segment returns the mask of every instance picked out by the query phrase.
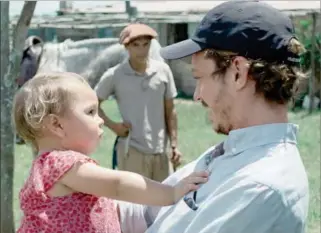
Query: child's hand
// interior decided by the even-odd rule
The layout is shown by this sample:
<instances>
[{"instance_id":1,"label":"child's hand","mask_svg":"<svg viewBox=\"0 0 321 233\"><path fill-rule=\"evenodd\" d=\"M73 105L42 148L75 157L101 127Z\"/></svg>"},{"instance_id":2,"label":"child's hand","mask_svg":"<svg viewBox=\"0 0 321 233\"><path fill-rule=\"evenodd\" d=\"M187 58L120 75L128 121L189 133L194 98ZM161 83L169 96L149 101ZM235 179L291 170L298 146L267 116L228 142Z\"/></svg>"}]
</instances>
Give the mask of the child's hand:
<instances>
[{"instance_id":1,"label":"child's hand","mask_svg":"<svg viewBox=\"0 0 321 233\"><path fill-rule=\"evenodd\" d=\"M180 200L183 196L191 191L194 191L198 189L200 184L207 182L208 180L209 173L205 171L201 171L199 172L194 172L182 180L175 186L174 187L174 201L175 203Z\"/></svg>"}]
</instances>

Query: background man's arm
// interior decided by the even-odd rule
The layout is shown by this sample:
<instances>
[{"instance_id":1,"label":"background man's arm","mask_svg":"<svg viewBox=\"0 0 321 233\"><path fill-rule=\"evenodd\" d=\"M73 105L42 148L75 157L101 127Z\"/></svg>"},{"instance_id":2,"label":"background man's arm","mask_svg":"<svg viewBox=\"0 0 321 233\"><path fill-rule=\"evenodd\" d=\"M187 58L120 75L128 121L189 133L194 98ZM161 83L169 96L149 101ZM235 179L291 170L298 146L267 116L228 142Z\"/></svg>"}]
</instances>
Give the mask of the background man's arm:
<instances>
[{"instance_id":1,"label":"background man's arm","mask_svg":"<svg viewBox=\"0 0 321 233\"><path fill-rule=\"evenodd\" d=\"M110 119L105 113L103 110L101 105L104 100L99 99L99 104L98 113L100 117L104 120L104 125L110 129L113 130L115 123L115 122Z\"/></svg>"},{"instance_id":2,"label":"background man's arm","mask_svg":"<svg viewBox=\"0 0 321 233\"><path fill-rule=\"evenodd\" d=\"M165 102L165 119L167 130L168 135L170 139L170 142L171 148L177 148L177 114L175 109L174 100L175 99L166 99Z\"/></svg>"},{"instance_id":3,"label":"background man's arm","mask_svg":"<svg viewBox=\"0 0 321 233\"><path fill-rule=\"evenodd\" d=\"M97 84L95 88L95 90L97 94L99 102L99 106L98 111L99 115L104 121L104 125L110 129L118 136L122 137L126 137L128 134L131 127L131 125L127 123L117 123L111 120L104 112L101 105L103 101L108 99L108 97L114 94L115 94L114 79L114 73L115 67L112 68L107 70L103 75L100 80Z\"/></svg>"},{"instance_id":4,"label":"background man's arm","mask_svg":"<svg viewBox=\"0 0 321 233\"><path fill-rule=\"evenodd\" d=\"M170 158L173 165L174 171L180 164L180 163L182 155L180 151L178 149L178 144L177 123L177 114L175 109L174 100L174 99L177 95L177 91L175 83L172 72L169 67L165 62L165 71L167 78L166 86L165 91L165 120L167 132L168 136L169 136L171 149L171 154Z\"/></svg>"},{"instance_id":5,"label":"background man's arm","mask_svg":"<svg viewBox=\"0 0 321 233\"><path fill-rule=\"evenodd\" d=\"M114 69L112 68L106 71L102 76L97 84L96 83L95 90L98 97L99 102L99 106L98 111L100 117L104 120L104 125L110 129L113 130L115 123L115 122L110 119L105 113L102 108L102 102L106 100L112 95L114 94L114 82L113 84Z\"/></svg>"}]
</instances>

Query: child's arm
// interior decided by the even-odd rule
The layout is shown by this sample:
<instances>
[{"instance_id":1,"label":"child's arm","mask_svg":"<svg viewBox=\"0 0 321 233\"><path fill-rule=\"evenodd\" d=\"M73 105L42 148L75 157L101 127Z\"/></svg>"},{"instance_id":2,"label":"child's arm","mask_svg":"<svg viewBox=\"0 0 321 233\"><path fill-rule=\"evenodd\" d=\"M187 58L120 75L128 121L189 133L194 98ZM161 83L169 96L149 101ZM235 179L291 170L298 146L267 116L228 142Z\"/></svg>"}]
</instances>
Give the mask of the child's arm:
<instances>
[{"instance_id":1,"label":"child's arm","mask_svg":"<svg viewBox=\"0 0 321 233\"><path fill-rule=\"evenodd\" d=\"M149 179L135 173L123 171L118 171L105 168L96 165L92 163L77 163L58 181L77 192L81 192L98 196L103 196L111 198L140 204L162 206L174 204L187 193L198 188L197 183L203 183L207 181L208 174L205 172L194 173L184 179L175 186L166 185Z\"/></svg>"}]
</instances>

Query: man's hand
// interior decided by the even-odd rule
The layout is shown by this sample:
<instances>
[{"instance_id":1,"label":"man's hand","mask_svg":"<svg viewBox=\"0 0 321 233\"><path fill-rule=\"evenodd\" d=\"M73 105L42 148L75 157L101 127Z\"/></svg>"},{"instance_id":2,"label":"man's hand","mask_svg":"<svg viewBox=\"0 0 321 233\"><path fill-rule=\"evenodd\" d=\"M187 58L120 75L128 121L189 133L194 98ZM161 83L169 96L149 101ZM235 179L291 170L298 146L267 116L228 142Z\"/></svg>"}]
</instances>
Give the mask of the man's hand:
<instances>
[{"instance_id":1,"label":"man's hand","mask_svg":"<svg viewBox=\"0 0 321 233\"><path fill-rule=\"evenodd\" d=\"M174 171L175 171L177 167L181 164L182 153L175 147L172 147L171 155L170 159L173 166Z\"/></svg>"},{"instance_id":2,"label":"man's hand","mask_svg":"<svg viewBox=\"0 0 321 233\"><path fill-rule=\"evenodd\" d=\"M121 122L123 123L114 123L112 127L112 131L118 136L123 137L127 137L129 133L130 128L131 130L131 125L129 123L125 123Z\"/></svg>"}]
</instances>

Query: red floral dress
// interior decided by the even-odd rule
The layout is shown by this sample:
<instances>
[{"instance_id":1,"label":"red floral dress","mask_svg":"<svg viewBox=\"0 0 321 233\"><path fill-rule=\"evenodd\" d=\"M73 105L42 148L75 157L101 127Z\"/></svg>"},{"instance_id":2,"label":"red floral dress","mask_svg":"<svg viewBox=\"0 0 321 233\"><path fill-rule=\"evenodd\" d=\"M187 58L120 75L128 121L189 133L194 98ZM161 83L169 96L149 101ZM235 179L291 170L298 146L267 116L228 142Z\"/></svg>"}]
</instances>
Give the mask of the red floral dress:
<instances>
[{"instance_id":1,"label":"red floral dress","mask_svg":"<svg viewBox=\"0 0 321 233\"><path fill-rule=\"evenodd\" d=\"M33 162L30 174L26 182L19 195L21 208L24 214L21 225L16 233L121 233L120 226L115 204L113 200L103 197L98 197L82 193L74 193L70 195L59 197L51 197L46 194L53 186L76 162L87 163L97 163L85 155L72 151L55 151L48 153L42 154Z\"/></svg>"}]
</instances>

